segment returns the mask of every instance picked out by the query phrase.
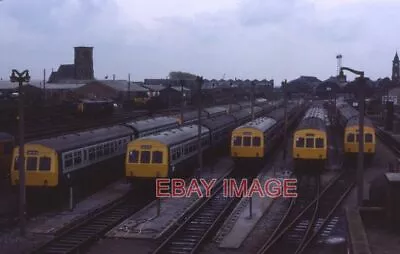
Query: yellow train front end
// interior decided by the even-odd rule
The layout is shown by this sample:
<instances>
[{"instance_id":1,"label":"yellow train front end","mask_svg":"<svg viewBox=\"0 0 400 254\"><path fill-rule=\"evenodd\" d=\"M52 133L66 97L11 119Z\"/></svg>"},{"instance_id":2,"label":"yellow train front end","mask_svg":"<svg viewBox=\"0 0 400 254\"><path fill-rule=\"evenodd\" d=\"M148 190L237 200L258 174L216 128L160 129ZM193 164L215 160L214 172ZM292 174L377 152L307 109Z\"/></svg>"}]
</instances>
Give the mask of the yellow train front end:
<instances>
[{"instance_id":1,"label":"yellow train front end","mask_svg":"<svg viewBox=\"0 0 400 254\"><path fill-rule=\"evenodd\" d=\"M327 149L327 133L323 131L312 129L303 129L295 132L294 135L293 150L292 154L294 162L295 170L304 173L308 173L319 172L324 169L328 154Z\"/></svg>"},{"instance_id":2,"label":"yellow train front end","mask_svg":"<svg viewBox=\"0 0 400 254\"><path fill-rule=\"evenodd\" d=\"M141 139L130 142L127 147L127 151L125 161L125 174L127 179L132 182L151 181L158 177L169 177L168 149L168 147L160 142L152 140L144 139Z\"/></svg>"},{"instance_id":3,"label":"yellow train front end","mask_svg":"<svg viewBox=\"0 0 400 254\"><path fill-rule=\"evenodd\" d=\"M344 138L344 151L346 159L352 161L356 161L357 159L359 148L358 132L359 130L358 126L350 126L345 129ZM364 154L366 162L370 162L374 156L376 149L376 139L375 128L371 127L364 126Z\"/></svg>"},{"instance_id":4,"label":"yellow train front end","mask_svg":"<svg viewBox=\"0 0 400 254\"><path fill-rule=\"evenodd\" d=\"M34 144L27 144L24 146L25 152L25 161L24 165L25 177L25 186L39 189L42 188L54 188L58 187L59 183L58 157L56 152L52 149L49 148L42 145ZM13 157L11 168L11 183L14 187L19 184L19 147L14 148Z\"/></svg>"},{"instance_id":5,"label":"yellow train front end","mask_svg":"<svg viewBox=\"0 0 400 254\"><path fill-rule=\"evenodd\" d=\"M236 164L258 163L262 162L265 156L265 150L266 152L265 146L264 133L256 129L252 128L244 127L246 128L240 128L236 129L232 132L231 145L231 156Z\"/></svg>"}]
</instances>

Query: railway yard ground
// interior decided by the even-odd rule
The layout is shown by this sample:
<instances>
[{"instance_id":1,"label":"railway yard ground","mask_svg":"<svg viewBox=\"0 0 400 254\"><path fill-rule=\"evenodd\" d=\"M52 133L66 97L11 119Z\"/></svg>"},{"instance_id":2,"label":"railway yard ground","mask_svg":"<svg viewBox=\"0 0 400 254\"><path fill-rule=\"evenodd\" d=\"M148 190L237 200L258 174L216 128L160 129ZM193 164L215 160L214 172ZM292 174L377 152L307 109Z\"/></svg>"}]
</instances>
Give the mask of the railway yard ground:
<instances>
[{"instance_id":1,"label":"railway yard ground","mask_svg":"<svg viewBox=\"0 0 400 254\"><path fill-rule=\"evenodd\" d=\"M28 253L53 239L66 234L71 234L87 225L97 225L93 221L102 216L109 225L103 225L96 235L97 239L93 240L82 253L139 253L165 253L157 250L162 245L177 246L192 237L198 241L201 237L201 246L196 247L196 253L265 253L265 244L272 236L276 237L276 231L283 228L281 223L292 206L291 199L283 198L272 199L268 197L262 198L256 195L252 198L233 199L226 203L214 203L215 209L204 210L202 215L201 209L207 209L213 199L219 200L217 193L209 199L199 198L196 194L190 197L153 199L155 197L148 198L134 208L130 208L121 215L117 214L115 218L103 216L104 211L111 213L118 210L119 205L134 196L144 196L140 189L121 179L76 203L73 210L65 208L47 212L29 218L26 228L26 237L20 237L18 226L0 228L0 253ZM311 248L302 253L322 253L326 254L347 253L351 245L360 245L359 251L352 254L367 254L368 250L373 254L390 254L399 253L400 245L398 234L387 228L384 217L374 221L357 210L357 188L353 187L336 209L331 208L332 214L326 215L328 206L321 200L322 205L319 209L317 200L314 216L305 217L301 212L295 224L282 224L293 229L284 237L298 242L296 233L307 235L316 234L310 244ZM284 179L291 178L294 166L292 161L293 133L291 132L286 144L281 144L260 168L257 178L261 180L272 178ZM343 148L340 142L339 134L333 132L332 142L328 149L328 159L326 168L319 177L320 192L311 200L317 199L325 193L329 193L329 189L341 175L344 165L342 156ZM364 169L364 201L370 200L371 182L389 171L388 163L397 164L398 157L380 140L376 138L376 154L370 165ZM205 163L200 176L206 180L215 179L219 181L231 175L233 169L238 170L230 156L224 156ZM6 185L1 185L0 191L11 194L0 197L0 215L13 213L17 214L17 201L16 194L11 192ZM199 228L196 235L196 231L185 226L196 224L196 219L206 221L207 227ZM304 177L298 180L299 185L311 185L312 177ZM285 244L283 237L272 243ZM400 142L400 135L391 135L396 139ZM221 210L217 215L213 214L217 208ZM212 216L211 223L205 215ZM184 245L182 251L190 252ZM283 145L286 150L286 156L283 155ZM199 234L201 229L208 232ZM181 232L191 232L187 236Z\"/></svg>"}]
</instances>

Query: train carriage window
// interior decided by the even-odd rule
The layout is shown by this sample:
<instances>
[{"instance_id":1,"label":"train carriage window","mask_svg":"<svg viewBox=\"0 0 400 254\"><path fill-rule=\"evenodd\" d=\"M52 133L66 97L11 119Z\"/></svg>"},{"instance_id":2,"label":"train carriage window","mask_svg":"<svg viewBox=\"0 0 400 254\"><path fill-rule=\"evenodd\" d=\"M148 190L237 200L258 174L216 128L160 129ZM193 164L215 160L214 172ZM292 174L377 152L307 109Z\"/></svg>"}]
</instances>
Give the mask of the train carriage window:
<instances>
[{"instance_id":1,"label":"train carriage window","mask_svg":"<svg viewBox=\"0 0 400 254\"><path fill-rule=\"evenodd\" d=\"M97 157L102 157L103 155L103 145L100 145L96 147L96 153Z\"/></svg>"},{"instance_id":2,"label":"train carriage window","mask_svg":"<svg viewBox=\"0 0 400 254\"><path fill-rule=\"evenodd\" d=\"M139 151L135 150L133 150L129 152L129 163L137 163L138 161L139 155Z\"/></svg>"},{"instance_id":3,"label":"train carriage window","mask_svg":"<svg viewBox=\"0 0 400 254\"><path fill-rule=\"evenodd\" d=\"M236 146L241 146L242 144L242 137L238 136L235 136L234 139L233 143L235 147Z\"/></svg>"},{"instance_id":4,"label":"train carriage window","mask_svg":"<svg viewBox=\"0 0 400 254\"><path fill-rule=\"evenodd\" d=\"M306 147L309 148L314 148L314 138L306 138Z\"/></svg>"},{"instance_id":5,"label":"train carriage window","mask_svg":"<svg viewBox=\"0 0 400 254\"><path fill-rule=\"evenodd\" d=\"M322 138L316 138L315 143L315 147L318 148L323 148L324 146L324 139Z\"/></svg>"},{"instance_id":6,"label":"train carriage window","mask_svg":"<svg viewBox=\"0 0 400 254\"><path fill-rule=\"evenodd\" d=\"M152 163L156 163L158 164L162 163L163 153L160 151L153 151L152 156Z\"/></svg>"},{"instance_id":7,"label":"train carriage window","mask_svg":"<svg viewBox=\"0 0 400 254\"><path fill-rule=\"evenodd\" d=\"M64 163L64 167L67 168L71 167L73 165L73 161L72 154L70 153L68 154L66 154L64 158L65 162Z\"/></svg>"},{"instance_id":8,"label":"train carriage window","mask_svg":"<svg viewBox=\"0 0 400 254\"><path fill-rule=\"evenodd\" d=\"M365 135L365 142L368 143L372 143L373 142L373 138L372 134L368 133L366 134Z\"/></svg>"},{"instance_id":9,"label":"train carriage window","mask_svg":"<svg viewBox=\"0 0 400 254\"><path fill-rule=\"evenodd\" d=\"M296 147L304 147L305 142L304 138L300 137L296 139Z\"/></svg>"},{"instance_id":10,"label":"train carriage window","mask_svg":"<svg viewBox=\"0 0 400 254\"><path fill-rule=\"evenodd\" d=\"M38 160L37 157L28 157L27 159L26 170L29 171L36 171L37 169L37 164Z\"/></svg>"},{"instance_id":11,"label":"train carriage window","mask_svg":"<svg viewBox=\"0 0 400 254\"><path fill-rule=\"evenodd\" d=\"M82 151L84 152L84 161L86 161L88 157L87 154L88 154L87 150Z\"/></svg>"},{"instance_id":12,"label":"train carriage window","mask_svg":"<svg viewBox=\"0 0 400 254\"><path fill-rule=\"evenodd\" d=\"M141 151L141 155L140 160L141 163L146 163L146 164L150 163L150 151Z\"/></svg>"},{"instance_id":13,"label":"train carriage window","mask_svg":"<svg viewBox=\"0 0 400 254\"><path fill-rule=\"evenodd\" d=\"M260 137L253 137L253 146L255 146L259 147L261 145L261 141Z\"/></svg>"},{"instance_id":14,"label":"train carriage window","mask_svg":"<svg viewBox=\"0 0 400 254\"><path fill-rule=\"evenodd\" d=\"M95 148L90 148L89 151L89 160L95 160L96 156L96 152Z\"/></svg>"},{"instance_id":15,"label":"train carriage window","mask_svg":"<svg viewBox=\"0 0 400 254\"><path fill-rule=\"evenodd\" d=\"M243 145L246 146L251 146L251 137L243 137Z\"/></svg>"},{"instance_id":16,"label":"train carriage window","mask_svg":"<svg viewBox=\"0 0 400 254\"><path fill-rule=\"evenodd\" d=\"M347 135L347 142L354 142L355 140L355 135L351 133Z\"/></svg>"},{"instance_id":17,"label":"train carriage window","mask_svg":"<svg viewBox=\"0 0 400 254\"><path fill-rule=\"evenodd\" d=\"M74 164L80 164L82 161L81 153L79 150L78 152L74 152Z\"/></svg>"},{"instance_id":18,"label":"train carriage window","mask_svg":"<svg viewBox=\"0 0 400 254\"><path fill-rule=\"evenodd\" d=\"M51 158L49 157L40 157L39 162L39 171L50 171L51 167Z\"/></svg>"},{"instance_id":19,"label":"train carriage window","mask_svg":"<svg viewBox=\"0 0 400 254\"><path fill-rule=\"evenodd\" d=\"M109 155L110 153L110 146L108 143L104 145L104 153L105 155Z\"/></svg>"},{"instance_id":20,"label":"train carriage window","mask_svg":"<svg viewBox=\"0 0 400 254\"><path fill-rule=\"evenodd\" d=\"M110 150L111 155L113 152L114 154L115 149L114 148L114 142L112 142L109 144Z\"/></svg>"}]
</instances>

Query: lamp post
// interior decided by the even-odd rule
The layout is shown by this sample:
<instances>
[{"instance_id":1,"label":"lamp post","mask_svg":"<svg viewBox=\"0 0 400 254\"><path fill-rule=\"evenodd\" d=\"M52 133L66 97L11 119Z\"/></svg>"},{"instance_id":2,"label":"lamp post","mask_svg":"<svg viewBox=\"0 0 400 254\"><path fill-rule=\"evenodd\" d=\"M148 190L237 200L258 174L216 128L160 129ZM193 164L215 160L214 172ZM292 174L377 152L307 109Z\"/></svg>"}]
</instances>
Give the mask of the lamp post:
<instances>
[{"instance_id":1,"label":"lamp post","mask_svg":"<svg viewBox=\"0 0 400 254\"><path fill-rule=\"evenodd\" d=\"M282 82L282 86L284 99L284 138L283 143L284 147L283 154L283 160L287 159L286 158L287 150L286 144L287 140L287 90L286 92L287 86L287 80L286 80Z\"/></svg>"},{"instance_id":2,"label":"lamp post","mask_svg":"<svg viewBox=\"0 0 400 254\"><path fill-rule=\"evenodd\" d=\"M25 190L25 168L24 164L25 160L24 151L24 111L23 106L24 108L23 95L23 83L30 81L29 71L25 70L21 73L14 69L13 68L10 78L10 82L14 83L18 82L19 86L18 94L19 98L19 112L18 116L19 124L19 162L18 160L19 177L20 191L19 204L20 228L20 232L23 237L25 234L25 207L26 203Z\"/></svg>"},{"instance_id":3,"label":"lamp post","mask_svg":"<svg viewBox=\"0 0 400 254\"><path fill-rule=\"evenodd\" d=\"M253 121L255 119L254 108L254 93L255 83L253 80L251 83L251 116Z\"/></svg>"},{"instance_id":4,"label":"lamp post","mask_svg":"<svg viewBox=\"0 0 400 254\"><path fill-rule=\"evenodd\" d=\"M232 109L233 97L234 94L233 89L233 84L234 83L230 82L230 87L231 97L229 105L229 113L232 113Z\"/></svg>"},{"instance_id":5,"label":"lamp post","mask_svg":"<svg viewBox=\"0 0 400 254\"><path fill-rule=\"evenodd\" d=\"M203 77L196 76L196 82L198 90L198 162L199 166L197 171L196 174L199 179L200 177L203 166L202 146L202 132L201 121L202 101L202 93Z\"/></svg>"},{"instance_id":6,"label":"lamp post","mask_svg":"<svg viewBox=\"0 0 400 254\"><path fill-rule=\"evenodd\" d=\"M184 91L184 80L179 80L181 88L181 105L180 114L180 118L183 124L183 116L184 100L184 96L185 98Z\"/></svg>"},{"instance_id":7,"label":"lamp post","mask_svg":"<svg viewBox=\"0 0 400 254\"><path fill-rule=\"evenodd\" d=\"M357 194L358 206L362 206L363 198L363 179L364 147L364 100L365 102L364 93L364 88L365 83L364 72L351 69L347 67L341 67L340 70L342 75L344 69L360 76L357 79L359 95L359 126L358 130L359 134L358 137L359 145L357 175Z\"/></svg>"}]
</instances>

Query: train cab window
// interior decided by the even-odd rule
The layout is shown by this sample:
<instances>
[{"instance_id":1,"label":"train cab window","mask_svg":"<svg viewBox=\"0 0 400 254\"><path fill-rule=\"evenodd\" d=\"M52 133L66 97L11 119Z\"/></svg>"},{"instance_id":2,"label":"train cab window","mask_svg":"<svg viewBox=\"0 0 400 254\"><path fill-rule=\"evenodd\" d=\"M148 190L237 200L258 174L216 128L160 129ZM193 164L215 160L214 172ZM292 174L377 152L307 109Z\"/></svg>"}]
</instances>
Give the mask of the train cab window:
<instances>
[{"instance_id":1,"label":"train cab window","mask_svg":"<svg viewBox=\"0 0 400 254\"><path fill-rule=\"evenodd\" d=\"M37 157L28 157L27 159L26 170L29 171L36 171L37 169Z\"/></svg>"},{"instance_id":2,"label":"train cab window","mask_svg":"<svg viewBox=\"0 0 400 254\"><path fill-rule=\"evenodd\" d=\"M372 134L368 133L366 134L365 135L365 143L372 143L373 142L373 138Z\"/></svg>"},{"instance_id":3,"label":"train cab window","mask_svg":"<svg viewBox=\"0 0 400 254\"><path fill-rule=\"evenodd\" d=\"M253 137L253 146L255 146L259 147L261 145L261 141L260 137Z\"/></svg>"},{"instance_id":4,"label":"train cab window","mask_svg":"<svg viewBox=\"0 0 400 254\"><path fill-rule=\"evenodd\" d=\"M246 146L251 146L251 137L243 137L243 145Z\"/></svg>"},{"instance_id":5,"label":"train cab window","mask_svg":"<svg viewBox=\"0 0 400 254\"><path fill-rule=\"evenodd\" d=\"M242 137L238 136L235 136L234 139L233 143L235 147L236 146L241 146L242 144Z\"/></svg>"},{"instance_id":6,"label":"train cab window","mask_svg":"<svg viewBox=\"0 0 400 254\"><path fill-rule=\"evenodd\" d=\"M17 156L15 157L14 166L14 170L18 170L19 161L19 157Z\"/></svg>"},{"instance_id":7,"label":"train cab window","mask_svg":"<svg viewBox=\"0 0 400 254\"><path fill-rule=\"evenodd\" d=\"M150 151L142 151L141 153L140 162L143 163L148 163L146 164L150 163Z\"/></svg>"},{"instance_id":8,"label":"train cab window","mask_svg":"<svg viewBox=\"0 0 400 254\"><path fill-rule=\"evenodd\" d=\"M314 138L306 138L306 147L309 148L314 148Z\"/></svg>"},{"instance_id":9,"label":"train cab window","mask_svg":"<svg viewBox=\"0 0 400 254\"><path fill-rule=\"evenodd\" d=\"M152 163L156 163L158 164L162 163L162 161L163 153L159 151L153 151L152 154Z\"/></svg>"},{"instance_id":10,"label":"train cab window","mask_svg":"<svg viewBox=\"0 0 400 254\"><path fill-rule=\"evenodd\" d=\"M323 148L324 146L324 139L322 138L316 138L315 143L315 147L318 148Z\"/></svg>"},{"instance_id":11,"label":"train cab window","mask_svg":"<svg viewBox=\"0 0 400 254\"><path fill-rule=\"evenodd\" d=\"M296 147L304 147L305 142L304 138L300 137L296 139Z\"/></svg>"},{"instance_id":12,"label":"train cab window","mask_svg":"<svg viewBox=\"0 0 400 254\"><path fill-rule=\"evenodd\" d=\"M133 150L129 152L129 163L137 163L138 161L139 156L139 152L137 150Z\"/></svg>"},{"instance_id":13,"label":"train cab window","mask_svg":"<svg viewBox=\"0 0 400 254\"><path fill-rule=\"evenodd\" d=\"M40 157L39 162L39 171L50 171L51 167L51 158L49 157Z\"/></svg>"},{"instance_id":14,"label":"train cab window","mask_svg":"<svg viewBox=\"0 0 400 254\"><path fill-rule=\"evenodd\" d=\"M355 135L353 134L348 134L347 137L347 142L354 142L355 140Z\"/></svg>"}]
</instances>

